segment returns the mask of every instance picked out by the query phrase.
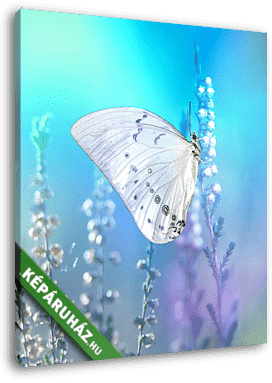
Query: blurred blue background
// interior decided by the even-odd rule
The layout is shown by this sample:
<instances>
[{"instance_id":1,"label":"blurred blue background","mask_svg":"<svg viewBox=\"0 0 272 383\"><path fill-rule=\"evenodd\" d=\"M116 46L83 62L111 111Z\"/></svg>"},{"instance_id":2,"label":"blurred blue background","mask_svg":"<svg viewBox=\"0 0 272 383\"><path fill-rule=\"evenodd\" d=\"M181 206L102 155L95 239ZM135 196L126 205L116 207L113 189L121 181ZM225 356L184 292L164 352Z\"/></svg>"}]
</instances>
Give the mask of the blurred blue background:
<instances>
[{"instance_id":1,"label":"blurred blue background","mask_svg":"<svg viewBox=\"0 0 272 383\"><path fill-rule=\"evenodd\" d=\"M113 107L130 106L146 109L162 117L179 129L190 100L194 112L198 109L195 95L194 56L193 42L200 46L199 59L204 77L210 76L213 82L216 123L217 154L215 161L219 171L214 180L221 185L223 199L219 211L226 221L219 249L222 255L231 239L238 244L230 261L231 271L226 297L240 298L239 326L233 342L234 346L266 342L266 181L267 173L266 158L267 138L266 134L267 116L267 39L264 33L180 25L30 10L21 10L21 246L30 254L34 241L27 235L31 224L30 208L33 204L34 191L28 186L36 171L36 153L30 137L33 116L42 117L47 111L53 114L51 125L52 140L47 153L47 170L54 197L48 204L48 211L59 216L62 223L51 240L62 245L66 255L75 242L72 259L64 257L63 266L71 264L76 255L80 259L73 272L58 274L58 284L77 305L83 289L82 276L87 267L82 254L89 248L87 226L88 219L80 209L84 201L91 196L94 185L93 173L95 166L70 135L70 128L80 117L97 110ZM144 258L147 241L139 231L119 196L114 191L110 197L116 205L115 215L116 228L108 234L104 252L119 251L122 261L119 268L105 267L105 289L119 290L119 301L105 309L114 316L114 323L121 342L126 342L126 352L136 352L138 331L132 322L142 309L142 286L145 276L136 269L138 259ZM158 324L154 329L156 344L142 354L170 352L172 343L179 333L179 321L175 316L175 303L179 298L179 281L183 280L176 261L180 251L175 243L157 246L152 264L161 271L162 276L155 284L152 297L159 297ZM215 297L215 285L207 261L202 254L198 267L199 284L205 284L206 296L201 309L206 319L202 337L214 331L206 310L206 303ZM208 240L207 230L202 216L203 237ZM193 117L193 127L197 128L197 119Z\"/></svg>"}]
</instances>

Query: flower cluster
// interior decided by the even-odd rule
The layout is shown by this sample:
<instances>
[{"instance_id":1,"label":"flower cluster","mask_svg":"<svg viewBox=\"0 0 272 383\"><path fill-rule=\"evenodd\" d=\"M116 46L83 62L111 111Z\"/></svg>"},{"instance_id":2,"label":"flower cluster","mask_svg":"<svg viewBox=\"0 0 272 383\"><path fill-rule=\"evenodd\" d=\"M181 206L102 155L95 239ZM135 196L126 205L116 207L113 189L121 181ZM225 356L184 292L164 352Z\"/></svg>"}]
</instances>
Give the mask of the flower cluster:
<instances>
[{"instance_id":1,"label":"flower cluster","mask_svg":"<svg viewBox=\"0 0 272 383\"><path fill-rule=\"evenodd\" d=\"M215 325L217 333L221 346L228 346L230 345L238 325L238 321L236 316L238 305L236 300L233 304L233 308L224 322L228 324L228 318L232 318L231 323L227 325L223 324L222 317L222 300L223 294L229 275L229 271L226 266L235 247L235 243L231 241L225 254L220 261L216 251L221 237L224 224L224 218L220 217L216 220L214 217L216 210L221 200L221 186L217 183L210 185L204 185L204 178L210 178L218 173L218 169L214 162L216 155L215 147L216 143L216 139L214 135L215 127L214 119L215 115L213 111L214 103L212 99L215 92L212 86L212 81L210 77L206 77L205 80L201 79L201 68L198 62L198 54L199 50L196 46L195 51L196 95L198 102L198 110L197 115L199 130L199 135L202 151L202 159L204 163L201 163L199 174L199 178L202 195L202 205L210 237L211 247L207 246L203 249L208 261L209 265L212 269L213 276L216 282L217 292L217 313L212 303L207 305L208 311Z\"/></svg>"},{"instance_id":2,"label":"flower cluster","mask_svg":"<svg viewBox=\"0 0 272 383\"><path fill-rule=\"evenodd\" d=\"M154 313L159 306L158 298L152 299L148 298L153 289L153 285L151 283L161 276L160 272L154 268L151 267L151 263L153 254L154 252L153 245L151 241L147 249L147 259L142 259L137 262L136 268L141 271L146 271L147 275L147 278L143 285L144 296L143 301L142 314L135 319L134 323L140 331L138 340L137 355L140 356L142 344L148 349L155 341L155 337L153 332L148 333L144 334L144 328L146 324L150 327L154 327L157 323L157 319ZM151 312L147 317L147 308Z\"/></svg>"},{"instance_id":3,"label":"flower cluster","mask_svg":"<svg viewBox=\"0 0 272 383\"><path fill-rule=\"evenodd\" d=\"M214 134L215 128L215 115L213 111L214 105L212 98L214 94L214 90L212 87L212 81L210 77L208 77L204 80L197 79L197 89L196 94L198 101L198 109L197 116L199 128L199 134L201 149L201 157L203 161L200 166L200 178L210 178L218 173L218 169L214 161L216 154L215 145L216 147L216 138ZM220 199L221 188L219 184L216 183L206 191L208 203L211 204Z\"/></svg>"},{"instance_id":4,"label":"flower cluster","mask_svg":"<svg viewBox=\"0 0 272 383\"><path fill-rule=\"evenodd\" d=\"M32 219L31 217L32 226L29 230L28 234L37 244L32 248L31 252L35 260L48 275L52 278L52 268L58 268L63 259L63 250L59 244L55 244L49 245L49 239L52 235L54 230L60 225L60 220L57 215L47 215L46 205L48 200L54 196L52 189L47 185L46 164L46 151L51 138L50 129L49 131L48 124L51 116L48 112L40 119L36 116L32 121L32 129L31 138L36 150L37 165L36 170L36 175L30 184L35 188L34 197L34 204L31 209L32 211Z\"/></svg>"},{"instance_id":5,"label":"flower cluster","mask_svg":"<svg viewBox=\"0 0 272 383\"><path fill-rule=\"evenodd\" d=\"M31 254L34 260L49 277L53 280L53 269L58 269L63 260L64 251L58 243L50 243L53 232L60 224L60 220L57 215L49 215L47 212L47 203L54 195L53 190L47 185L48 177L46 173L46 151L51 138L50 131L48 127L51 115L48 113L41 118L35 117L32 122L32 129L31 138L36 150L36 157L37 161L36 174L30 185L35 188L34 195L34 203L31 209L32 213L31 221L32 225L28 232L29 236L35 243L31 251ZM64 349L60 349L61 340L58 336L58 332L54 320L45 311L37 311L32 314L30 306L26 304L22 293L18 293L18 317L19 315L18 327L21 333L22 347L24 351L23 355L19 354L18 360L24 366L47 364L64 363L64 357L67 353L67 345ZM39 334L31 335L32 329L44 324L48 325L49 331L49 338L46 342L41 338ZM48 349L51 356L45 353ZM39 359L42 354L44 359ZM62 342L66 342L63 337ZM35 309L33 305L32 311Z\"/></svg>"},{"instance_id":6,"label":"flower cluster","mask_svg":"<svg viewBox=\"0 0 272 383\"><path fill-rule=\"evenodd\" d=\"M106 243L106 234L109 230L113 230L115 226L115 221L113 216L115 209L115 204L109 197L112 191L112 189L106 178L96 168L95 175L95 187L91 198L86 199L82 206L83 211L89 219L87 224L88 238L90 244L90 248L84 252L83 258L88 266L88 270L83 273L83 283L85 287L85 291L80 296L80 302L86 317L91 320L111 343L117 342L118 335L113 326L113 319L111 314L106 320L104 317L104 304L111 304L117 301L119 296L119 292L110 290L104 292L104 276L106 264L110 264L116 267L122 261L118 251L114 251L105 256L103 248Z\"/></svg>"}]
</instances>

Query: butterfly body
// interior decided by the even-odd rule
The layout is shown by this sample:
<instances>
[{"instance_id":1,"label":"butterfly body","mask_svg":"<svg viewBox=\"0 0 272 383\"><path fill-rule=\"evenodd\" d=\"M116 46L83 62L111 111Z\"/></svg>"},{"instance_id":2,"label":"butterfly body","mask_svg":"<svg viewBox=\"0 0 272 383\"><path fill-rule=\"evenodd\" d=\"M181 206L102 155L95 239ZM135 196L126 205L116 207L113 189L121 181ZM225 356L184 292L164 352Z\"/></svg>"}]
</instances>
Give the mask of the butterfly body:
<instances>
[{"instance_id":1,"label":"butterfly body","mask_svg":"<svg viewBox=\"0 0 272 383\"><path fill-rule=\"evenodd\" d=\"M141 109L129 108L108 109L92 113L78 120L71 129L71 133L76 141L101 170L120 196L133 217L136 224L145 237L154 243L160 244L170 242L180 235L186 224L187 212L194 194L201 151L195 131L191 138L191 143L177 130L169 123L153 113Z\"/></svg>"}]
</instances>

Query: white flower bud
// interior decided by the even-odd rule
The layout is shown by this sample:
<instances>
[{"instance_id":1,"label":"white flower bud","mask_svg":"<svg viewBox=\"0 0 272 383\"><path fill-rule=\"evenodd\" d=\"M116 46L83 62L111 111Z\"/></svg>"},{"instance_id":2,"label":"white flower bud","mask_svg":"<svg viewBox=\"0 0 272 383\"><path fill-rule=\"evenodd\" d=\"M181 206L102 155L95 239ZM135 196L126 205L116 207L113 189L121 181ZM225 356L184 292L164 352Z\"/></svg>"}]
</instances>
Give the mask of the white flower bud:
<instances>
[{"instance_id":1,"label":"white flower bud","mask_svg":"<svg viewBox=\"0 0 272 383\"><path fill-rule=\"evenodd\" d=\"M212 158L214 158L216 156L216 152L214 148L212 147L211 147L208 152L208 156Z\"/></svg>"},{"instance_id":2,"label":"white flower bud","mask_svg":"<svg viewBox=\"0 0 272 383\"><path fill-rule=\"evenodd\" d=\"M87 285L91 283L93 279L91 275L90 276L89 272L85 272L83 275L83 279L86 286Z\"/></svg>"},{"instance_id":3,"label":"white flower bud","mask_svg":"<svg viewBox=\"0 0 272 383\"><path fill-rule=\"evenodd\" d=\"M44 199L43 199L41 194L40 191L37 190L35 193L34 199L34 203L37 205L39 205L43 203L44 201Z\"/></svg>"},{"instance_id":4,"label":"white flower bud","mask_svg":"<svg viewBox=\"0 0 272 383\"><path fill-rule=\"evenodd\" d=\"M58 244L54 244L54 245L50 247L50 252L57 258L61 258L63 256L64 252L60 245Z\"/></svg>"},{"instance_id":5,"label":"white flower bud","mask_svg":"<svg viewBox=\"0 0 272 383\"><path fill-rule=\"evenodd\" d=\"M208 98L209 96L209 98L213 97L215 91L214 90L212 87L209 87L206 92Z\"/></svg>"},{"instance_id":6,"label":"white flower bud","mask_svg":"<svg viewBox=\"0 0 272 383\"><path fill-rule=\"evenodd\" d=\"M205 83L208 85L206 86L211 86L212 82L211 78L209 77L208 76L205 80Z\"/></svg>"},{"instance_id":7,"label":"white flower bud","mask_svg":"<svg viewBox=\"0 0 272 383\"><path fill-rule=\"evenodd\" d=\"M147 264L145 260L143 258L141 261L140 259L137 263L136 268L139 270L143 270L147 268Z\"/></svg>"},{"instance_id":8,"label":"white flower bud","mask_svg":"<svg viewBox=\"0 0 272 383\"><path fill-rule=\"evenodd\" d=\"M214 175L218 173L218 171L217 166L214 164L211 166L211 170L213 174Z\"/></svg>"},{"instance_id":9,"label":"white flower bud","mask_svg":"<svg viewBox=\"0 0 272 383\"><path fill-rule=\"evenodd\" d=\"M99 232L96 230L94 230L90 232L88 236L89 241L92 243L94 243L96 240L97 235L98 237Z\"/></svg>"},{"instance_id":10,"label":"white flower bud","mask_svg":"<svg viewBox=\"0 0 272 383\"><path fill-rule=\"evenodd\" d=\"M83 204L82 207L83 210L87 216L91 216L92 214L93 203L91 199L88 198Z\"/></svg>"},{"instance_id":11,"label":"white flower bud","mask_svg":"<svg viewBox=\"0 0 272 383\"><path fill-rule=\"evenodd\" d=\"M217 194L221 193L221 186L217 183L216 183L212 186L212 190L215 195L219 195Z\"/></svg>"},{"instance_id":12,"label":"white flower bud","mask_svg":"<svg viewBox=\"0 0 272 383\"><path fill-rule=\"evenodd\" d=\"M211 137L209 141L210 147L215 147L216 143L216 138L215 137Z\"/></svg>"},{"instance_id":13,"label":"white flower bud","mask_svg":"<svg viewBox=\"0 0 272 383\"><path fill-rule=\"evenodd\" d=\"M207 115L207 113L203 108L199 110L198 113L198 117L201 118L201 119L206 117Z\"/></svg>"},{"instance_id":14,"label":"white flower bud","mask_svg":"<svg viewBox=\"0 0 272 383\"><path fill-rule=\"evenodd\" d=\"M87 295L83 293L83 294L80 295L80 301L83 306L84 306L88 305L90 301L89 300L88 296Z\"/></svg>"},{"instance_id":15,"label":"white flower bud","mask_svg":"<svg viewBox=\"0 0 272 383\"><path fill-rule=\"evenodd\" d=\"M215 125L214 121L210 120L207 125L207 128L213 130L215 129Z\"/></svg>"},{"instance_id":16,"label":"white flower bud","mask_svg":"<svg viewBox=\"0 0 272 383\"><path fill-rule=\"evenodd\" d=\"M204 176L207 176L205 177L209 178L213 175L212 168L210 167L206 167L208 168L205 168L203 172Z\"/></svg>"},{"instance_id":17,"label":"white flower bud","mask_svg":"<svg viewBox=\"0 0 272 383\"><path fill-rule=\"evenodd\" d=\"M95 241L98 246L101 246L105 244L106 240L105 238L102 234L98 234Z\"/></svg>"},{"instance_id":18,"label":"white flower bud","mask_svg":"<svg viewBox=\"0 0 272 383\"><path fill-rule=\"evenodd\" d=\"M215 198L214 194L212 193L208 195L207 200L208 198L208 203L211 204L214 202Z\"/></svg>"},{"instance_id":19,"label":"white flower bud","mask_svg":"<svg viewBox=\"0 0 272 383\"><path fill-rule=\"evenodd\" d=\"M95 251L94 249L90 249L84 252L84 258L86 262L87 263L89 264L93 262L95 257Z\"/></svg>"},{"instance_id":20,"label":"white flower bud","mask_svg":"<svg viewBox=\"0 0 272 383\"><path fill-rule=\"evenodd\" d=\"M33 227L29 229L28 233L31 238L34 238L32 239L36 241L40 238L39 237L42 233L42 228L40 227Z\"/></svg>"}]
</instances>

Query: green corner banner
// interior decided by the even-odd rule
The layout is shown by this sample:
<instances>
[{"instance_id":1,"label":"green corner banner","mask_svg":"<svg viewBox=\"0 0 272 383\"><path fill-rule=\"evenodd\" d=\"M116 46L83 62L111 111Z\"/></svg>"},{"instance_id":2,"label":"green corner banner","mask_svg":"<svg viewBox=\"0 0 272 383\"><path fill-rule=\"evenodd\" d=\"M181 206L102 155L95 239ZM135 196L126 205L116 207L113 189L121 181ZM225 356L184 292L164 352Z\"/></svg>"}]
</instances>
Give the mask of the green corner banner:
<instances>
[{"instance_id":1,"label":"green corner banner","mask_svg":"<svg viewBox=\"0 0 272 383\"><path fill-rule=\"evenodd\" d=\"M88 355L92 360L101 360L106 359L121 358L122 356L85 316L80 311L69 299L52 281L28 255L20 248L20 281L23 286L68 334Z\"/></svg>"}]
</instances>

